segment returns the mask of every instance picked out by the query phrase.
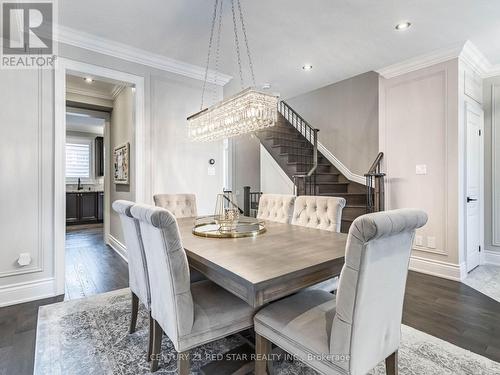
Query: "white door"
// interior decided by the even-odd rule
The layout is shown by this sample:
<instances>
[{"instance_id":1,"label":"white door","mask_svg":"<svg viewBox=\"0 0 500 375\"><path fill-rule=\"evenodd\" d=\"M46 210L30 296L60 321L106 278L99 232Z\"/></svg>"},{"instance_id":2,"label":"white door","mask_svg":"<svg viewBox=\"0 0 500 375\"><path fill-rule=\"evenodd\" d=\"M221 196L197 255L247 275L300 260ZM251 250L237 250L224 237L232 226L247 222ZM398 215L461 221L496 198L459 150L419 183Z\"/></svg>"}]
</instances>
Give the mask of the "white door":
<instances>
[{"instance_id":1,"label":"white door","mask_svg":"<svg viewBox=\"0 0 500 375\"><path fill-rule=\"evenodd\" d=\"M480 261L481 231L482 183L482 141L483 115L482 110L479 106L468 103L466 105L466 203L466 259L467 273L479 265Z\"/></svg>"}]
</instances>

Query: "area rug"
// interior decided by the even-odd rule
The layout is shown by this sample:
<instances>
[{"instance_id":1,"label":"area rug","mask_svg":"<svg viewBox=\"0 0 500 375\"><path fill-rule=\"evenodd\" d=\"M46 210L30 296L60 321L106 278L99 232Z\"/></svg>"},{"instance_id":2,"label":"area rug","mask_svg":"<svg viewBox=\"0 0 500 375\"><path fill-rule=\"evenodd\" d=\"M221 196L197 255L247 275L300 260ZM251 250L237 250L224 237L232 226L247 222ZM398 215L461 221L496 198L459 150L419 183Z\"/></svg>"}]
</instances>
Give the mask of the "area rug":
<instances>
[{"instance_id":1,"label":"area rug","mask_svg":"<svg viewBox=\"0 0 500 375\"><path fill-rule=\"evenodd\" d=\"M38 318L34 375L46 375L70 374L74 375L149 374L149 365L146 358L148 327L148 314L141 308L137 324L138 330L133 334L128 334L128 329L130 314L130 292L127 288L83 299L67 301L40 307ZM399 356L399 370L401 375L433 374L456 375L489 375L500 374L500 364L409 327L402 325L402 343ZM203 346L191 352L192 362L191 374L205 374L203 369L209 368L225 353L232 351L247 344L245 337L235 335ZM162 344L162 359L157 374L176 374L175 352L172 344L165 335ZM298 374L311 375L317 373L299 362L284 359L274 362L274 372L278 375ZM369 374L376 375L386 374L384 364L382 363ZM215 371L219 375L224 375L223 370Z\"/></svg>"}]
</instances>

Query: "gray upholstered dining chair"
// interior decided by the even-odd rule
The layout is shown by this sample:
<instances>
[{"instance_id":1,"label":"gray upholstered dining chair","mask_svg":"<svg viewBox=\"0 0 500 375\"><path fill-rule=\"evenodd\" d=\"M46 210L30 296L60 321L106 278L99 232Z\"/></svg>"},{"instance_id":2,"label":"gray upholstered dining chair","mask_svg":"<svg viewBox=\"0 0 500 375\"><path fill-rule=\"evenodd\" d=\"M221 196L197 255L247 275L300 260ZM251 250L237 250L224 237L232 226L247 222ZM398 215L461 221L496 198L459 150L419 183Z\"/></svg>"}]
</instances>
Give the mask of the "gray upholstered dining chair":
<instances>
[{"instance_id":1,"label":"gray upholstered dining chair","mask_svg":"<svg viewBox=\"0 0 500 375\"><path fill-rule=\"evenodd\" d=\"M147 270L146 260L138 221L133 218L130 210L135 203L123 200L118 200L113 202L112 207L118 214L120 218L127 251L129 275L129 286L131 291L132 299L131 319L129 333L135 332L139 305L139 300L150 312L150 303L151 299L149 281ZM147 358L150 358L152 347L152 334L153 322L150 313L149 341Z\"/></svg>"},{"instance_id":2,"label":"gray upholstered dining chair","mask_svg":"<svg viewBox=\"0 0 500 375\"><path fill-rule=\"evenodd\" d=\"M204 344L252 327L254 310L242 300L208 280L191 283L187 258L180 235L176 219L167 209L145 205L134 205L131 210L133 217L139 221L148 267L148 272L151 288L151 311L153 319L153 345L151 371L157 371L163 331L168 336L179 354L177 374L184 375L189 373L189 350Z\"/></svg>"},{"instance_id":3,"label":"gray upholstered dining chair","mask_svg":"<svg viewBox=\"0 0 500 375\"><path fill-rule=\"evenodd\" d=\"M427 214L410 208L364 215L354 221L349 232L346 248L345 264L341 273L337 296L319 290L305 291L271 304L257 313L254 319L256 335L256 355L268 354L272 342L288 352L294 354L302 361L322 374L343 374L358 375L365 374L385 359L387 374L397 374L397 354L399 346L403 304L410 254L416 229L421 227L427 222ZM266 361L260 360L256 362L256 375L266 374Z\"/></svg>"},{"instance_id":4,"label":"gray upholstered dining chair","mask_svg":"<svg viewBox=\"0 0 500 375\"><path fill-rule=\"evenodd\" d=\"M347 201L343 198L337 197L315 196L300 196L295 199L294 209L292 216L291 223L295 225L335 232L340 232L341 225L342 211ZM338 285L338 278L337 276L312 286L308 289L320 289L328 292L332 292L336 290Z\"/></svg>"},{"instance_id":5,"label":"gray upholstered dining chair","mask_svg":"<svg viewBox=\"0 0 500 375\"><path fill-rule=\"evenodd\" d=\"M164 208L168 210L177 218L192 217L196 217L197 213L196 196L193 194L156 194L153 198L156 206Z\"/></svg>"},{"instance_id":6,"label":"gray upholstered dining chair","mask_svg":"<svg viewBox=\"0 0 500 375\"><path fill-rule=\"evenodd\" d=\"M259 201L259 205L258 209L257 218L259 219L277 222L282 223L290 223L292 215L294 205L295 197L294 195L272 194L262 194Z\"/></svg>"},{"instance_id":7,"label":"gray upholstered dining chair","mask_svg":"<svg viewBox=\"0 0 500 375\"><path fill-rule=\"evenodd\" d=\"M176 218L197 217L197 213L196 196L193 194L156 194L153 198L156 206L169 210ZM205 276L198 271L190 267L190 274L191 282L201 281L206 279Z\"/></svg>"}]
</instances>

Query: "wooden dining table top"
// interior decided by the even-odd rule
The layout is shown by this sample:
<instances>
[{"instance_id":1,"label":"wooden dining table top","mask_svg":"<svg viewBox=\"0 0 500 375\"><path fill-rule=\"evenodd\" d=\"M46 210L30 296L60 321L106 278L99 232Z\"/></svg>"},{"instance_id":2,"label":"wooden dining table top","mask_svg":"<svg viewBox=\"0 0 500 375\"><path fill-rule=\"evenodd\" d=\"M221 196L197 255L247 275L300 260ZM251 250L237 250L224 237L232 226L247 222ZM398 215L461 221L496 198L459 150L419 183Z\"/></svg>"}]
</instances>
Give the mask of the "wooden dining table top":
<instances>
[{"instance_id":1,"label":"wooden dining table top","mask_svg":"<svg viewBox=\"0 0 500 375\"><path fill-rule=\"evenodd\" d=\"M287 224L266 221L266 232L253 237L233 238L212 238L200 237L193 234L194 218L180 218L178 224L182 240L190 265L221 286L244 300L252 306L257 307L339 274L343 265L347 235L328 231Z\"/></svg>"}]
</instances>

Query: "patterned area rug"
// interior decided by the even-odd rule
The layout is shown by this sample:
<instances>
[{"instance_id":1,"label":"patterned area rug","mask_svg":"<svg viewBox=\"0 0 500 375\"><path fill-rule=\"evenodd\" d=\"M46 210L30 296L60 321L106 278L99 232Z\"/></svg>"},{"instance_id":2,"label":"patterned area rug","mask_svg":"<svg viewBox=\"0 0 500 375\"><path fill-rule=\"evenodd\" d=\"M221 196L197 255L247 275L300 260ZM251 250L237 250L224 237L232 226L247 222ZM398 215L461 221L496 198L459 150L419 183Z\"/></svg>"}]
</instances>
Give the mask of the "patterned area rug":
<instances>
[{"instance_id":1,"label":"patterned area rug","mask_svg":"<svg viewBox=\"0 0 500 375\"><path fill-rule=\"evenodd\" d=\"M130 311L130 293L128 288L84 299L68 301L41 307L39 311L37 333L34 375L49 375L117 374L124 375L149 373L149 365L146 359L148 324L147 312L140 308L137 330L134 334L128 334ZM500 374L500 364L436 338L406 326L402 326L402 345L399 356L399 369L401 375L425 374L464 375L489 375ZM205 368L209 368L221 355L246 344L245 339L235 335L201 347L191 352L192 363L191 374L203 374ZM175 352L172 344L165 335L162 344L162 359L157 374L176 374ZM274 371L276 375L293 374L317 374L312 370L298 361L283 360L274 363ZM376 375L385 374L385 368L382 363L369 374ZM227 372L215 370L217 374L222 375Z\"/></svg>"}]
</instances>

